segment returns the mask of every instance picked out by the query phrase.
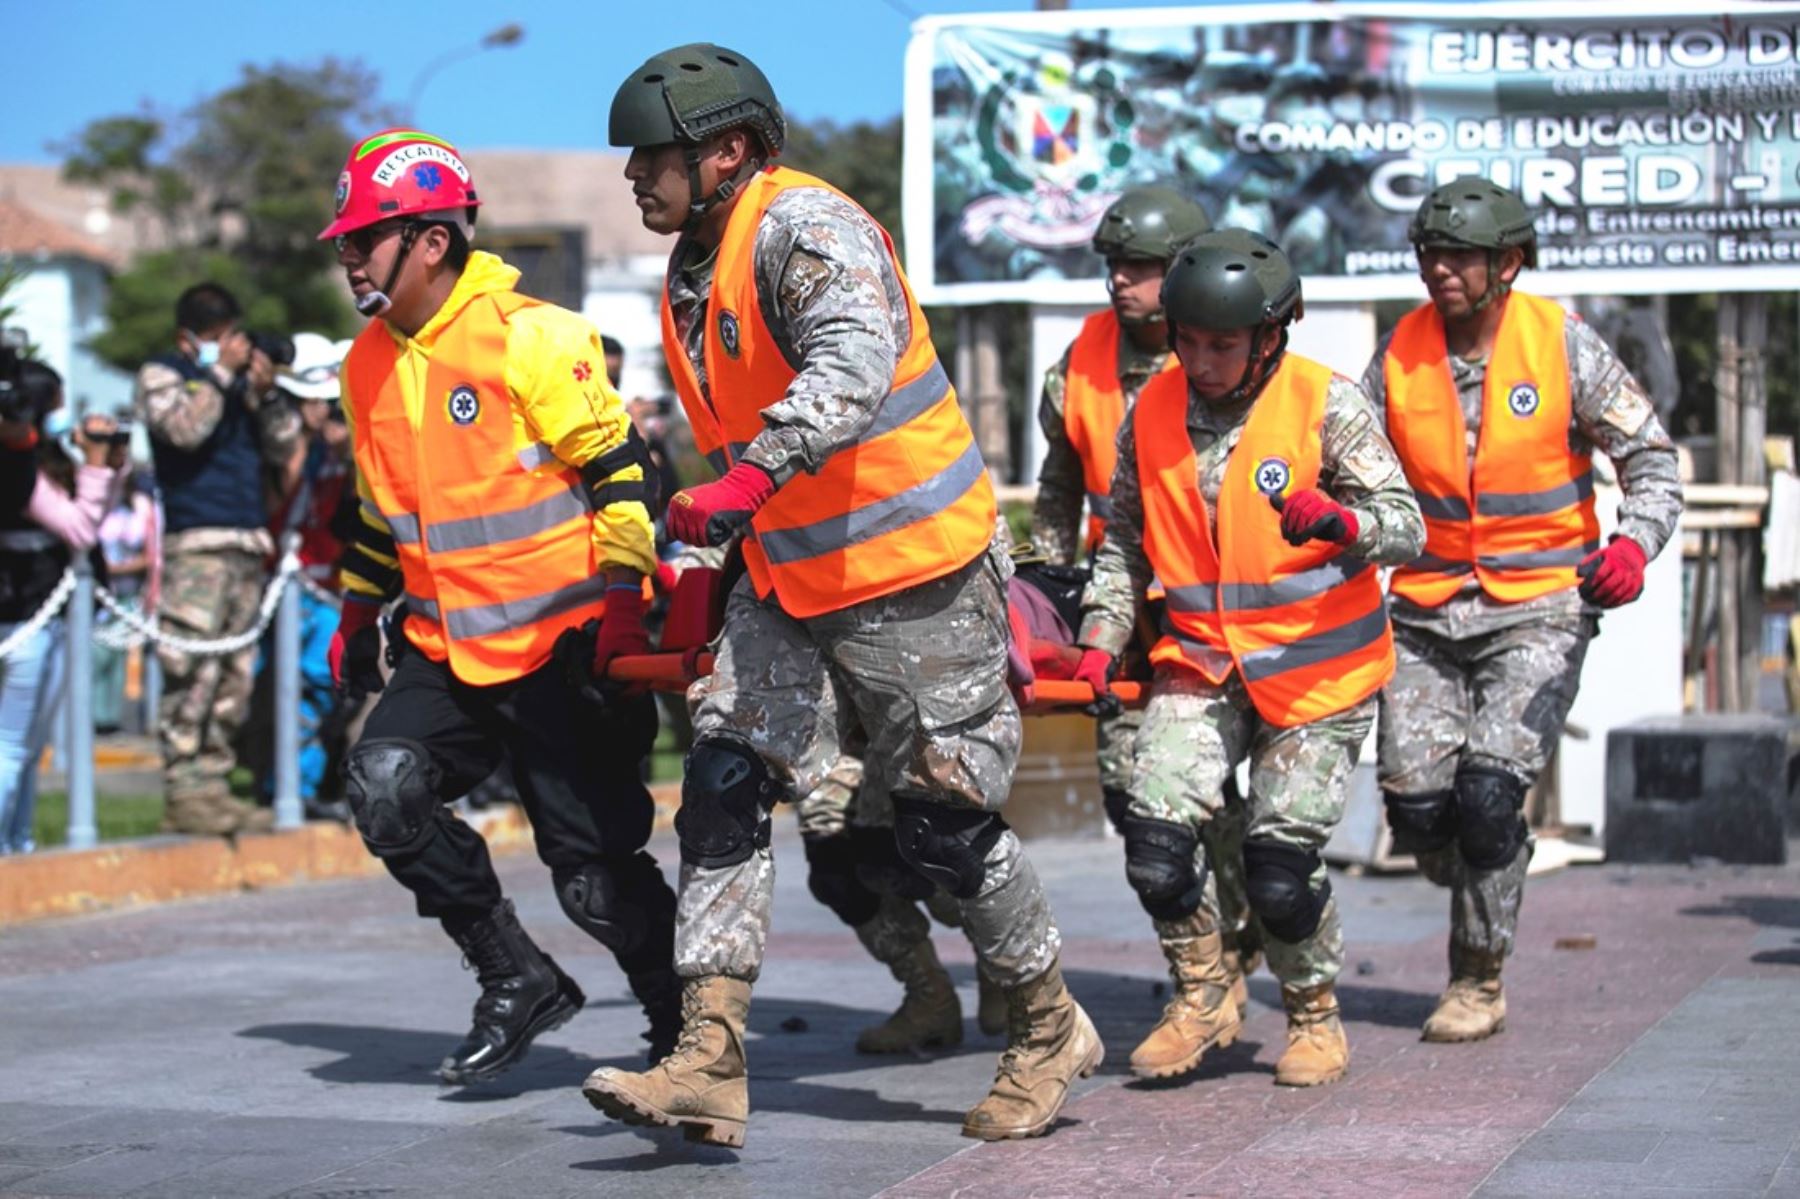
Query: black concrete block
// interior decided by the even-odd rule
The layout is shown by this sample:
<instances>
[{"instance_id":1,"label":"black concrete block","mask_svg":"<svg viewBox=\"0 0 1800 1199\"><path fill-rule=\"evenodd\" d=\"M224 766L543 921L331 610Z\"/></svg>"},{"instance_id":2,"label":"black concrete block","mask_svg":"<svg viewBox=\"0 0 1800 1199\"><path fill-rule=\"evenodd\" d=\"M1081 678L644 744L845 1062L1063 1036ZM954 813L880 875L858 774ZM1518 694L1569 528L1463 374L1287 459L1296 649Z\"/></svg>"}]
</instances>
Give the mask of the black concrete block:
<instances>
[{"instance_id":1,"label":"black concrete block","mask_svg":"<svg viewBox=\"0 0 1800 1199\"><path fill-rule=\"evenodd\" d=\"M1708 715L1650 718L1610 732L1607 747L1605 844L1609 860L1635 862L1686 862L1698 856L1738 863L1782 864L1786 861L1788 733L1786 722L1766 715Z\"/></svg>"}]
</instances>

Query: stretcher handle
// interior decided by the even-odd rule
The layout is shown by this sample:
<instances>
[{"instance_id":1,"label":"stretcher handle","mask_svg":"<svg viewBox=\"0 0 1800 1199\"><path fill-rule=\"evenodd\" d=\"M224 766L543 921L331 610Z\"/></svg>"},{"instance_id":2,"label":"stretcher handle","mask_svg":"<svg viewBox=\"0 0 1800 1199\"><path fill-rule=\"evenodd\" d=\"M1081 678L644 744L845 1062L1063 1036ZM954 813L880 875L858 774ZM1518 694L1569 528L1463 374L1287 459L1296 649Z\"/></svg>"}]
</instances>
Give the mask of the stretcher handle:
<instances>
[{"instance_id":1,"label":"stretcher handle","mask_svg":"<svg viewBox=\"0 0 1800 1199\"><path fill-rule=\"evenodd\" d=\"M608 675L617 682L649 683L653 689L676 692L684 691L690 682L711 673L714 655L703 653L665 653L622 656L613 660ZM1034 702L1025 710L1032 715L1080 708L1092 701L1092 693L1087 684L1070 680L1040 680L1033 687ZM1142 685L1136 682L1120 681L1112 684L1111 690L1126 707L1140 707L1145 698Z\"/></svg>"}]
</instances>

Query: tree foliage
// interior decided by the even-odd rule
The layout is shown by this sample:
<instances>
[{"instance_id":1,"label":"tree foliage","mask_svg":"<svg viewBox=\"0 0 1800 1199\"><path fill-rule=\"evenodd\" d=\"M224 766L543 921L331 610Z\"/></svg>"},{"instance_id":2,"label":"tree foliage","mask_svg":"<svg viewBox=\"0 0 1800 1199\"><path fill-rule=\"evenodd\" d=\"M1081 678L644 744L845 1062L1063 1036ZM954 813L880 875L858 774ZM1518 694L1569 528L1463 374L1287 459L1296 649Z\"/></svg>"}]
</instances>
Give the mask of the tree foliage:
<instances>
[{"instance_id":1,"label":"tree foliage","mask_svg":"<svg viewBox=\"0 0 1800 1199\"><path fill-rule=\"evenodd\" d=\"M114 280L107 306L108 328L92 345L103 359L127 371L168 346L175 298L190 284L209 278L231 288L245 306L249 325L287 332L312 329L339 336L354 329L352 314L328 253L315 236L332 218L334 185L352 137L380 123L384 115L370 104L377 80L362 66L328 59L314 66L245 66L239 82L173 119L152 115L113 116L90 122L63 147L65 178L106 188L115 213L143 223L161 249L139 256Z\"/></svg>"}]
</instances>

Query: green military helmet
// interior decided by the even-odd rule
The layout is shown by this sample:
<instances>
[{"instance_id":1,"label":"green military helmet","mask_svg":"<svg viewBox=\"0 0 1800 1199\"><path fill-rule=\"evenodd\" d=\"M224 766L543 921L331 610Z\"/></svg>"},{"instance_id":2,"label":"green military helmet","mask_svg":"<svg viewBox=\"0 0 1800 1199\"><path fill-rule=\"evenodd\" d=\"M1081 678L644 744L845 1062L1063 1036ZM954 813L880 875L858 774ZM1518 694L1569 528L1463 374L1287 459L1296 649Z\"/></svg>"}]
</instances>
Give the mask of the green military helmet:
<instances>
[{"instance_id":1,"label":"green military helmet","mask_svg":"<svg viewBox=\"0 0 1800 1199\"><path fill-rule=\"evenodd\" d=\"M634 147L674 143L697 144L718 132L745 126L757 132L771 157L778 155L785 144L786 124L778 98L762 71L743 54L709 43L691 43L656 54L631 73L615 94L609 115L609 141L613 146Z\"/></svg>"},{"instance_id":2,"label":"green military helmet","mask_svg":"<svg viewBox=\"0 0 1800 1199\"><path fill-rule=\"evenodd\" d=\"M1483 248L1496 251L1517 246L1524 252L1524 266L1536 266L1536 234L1532 214L1518 195L1479 176L1466 176L1437 187L1425 197L1409 223L1408 239L1415 248L1437 245Z\"/></svg>"},{"instance_id":3,"label":"green military helmet","mask_svg":"<svg viewBox=\"0 0 1800 1199\"><path fill-rule=\"evenodd\" d=\"M1161 299L1172 340L1177 326L1211 330L1235 330L1269 325L1284 326L1302 315L1301 281L1284 252L1272 241L1249 230L1221 229L1201 235L1175 258L1164 280Z\"/></svg>"},{"instance_id":4,"label":"green military helmet","mask_svg":"<svg viewBox=\"0 0 1800 1199\"><path fill-rule=\"evenodd\" d=\"M1205 210L1193 199L1168 186L1152 185L1133 188L1123 193L1103 213L1092 239L1092 248L1106 259L1149 259L1169 261L1184 247L1212 227Z\"/></svg>"}]
</instances>

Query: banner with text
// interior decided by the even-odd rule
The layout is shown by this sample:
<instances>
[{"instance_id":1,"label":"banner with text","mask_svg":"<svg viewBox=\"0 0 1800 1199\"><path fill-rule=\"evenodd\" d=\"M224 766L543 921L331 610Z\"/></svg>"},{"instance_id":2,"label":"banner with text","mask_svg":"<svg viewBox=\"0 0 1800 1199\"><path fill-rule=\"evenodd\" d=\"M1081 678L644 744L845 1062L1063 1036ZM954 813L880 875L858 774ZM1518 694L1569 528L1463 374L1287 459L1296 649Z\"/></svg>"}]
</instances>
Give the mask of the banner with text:
<instances>
[{"instance_id":1,"label":"banner with text","mask_svg":"<svg viewBox=\"0 0 1800 1199\"><path fill-rule=\"evenodd\" d=\"M1217 226L1249 227L1281 242L1317 299L1375 299L1419 294L1415 262L1405 234L1409 217L1432 185L1473 173L1517 189L1538 214L1540 272L1530 287L1554 294L1783 289L1800 286L1800 5L1733 5L1703 13L1650 3L1571 6L1534 3L1445 7L1346 4L929 18L917 24L907 63L905 203L909 274L929 302L1094 302L1103 266L1087 245L1100 214L1127 187L1168 183L1199 199Z\"/></svg>"}]
</instances>

